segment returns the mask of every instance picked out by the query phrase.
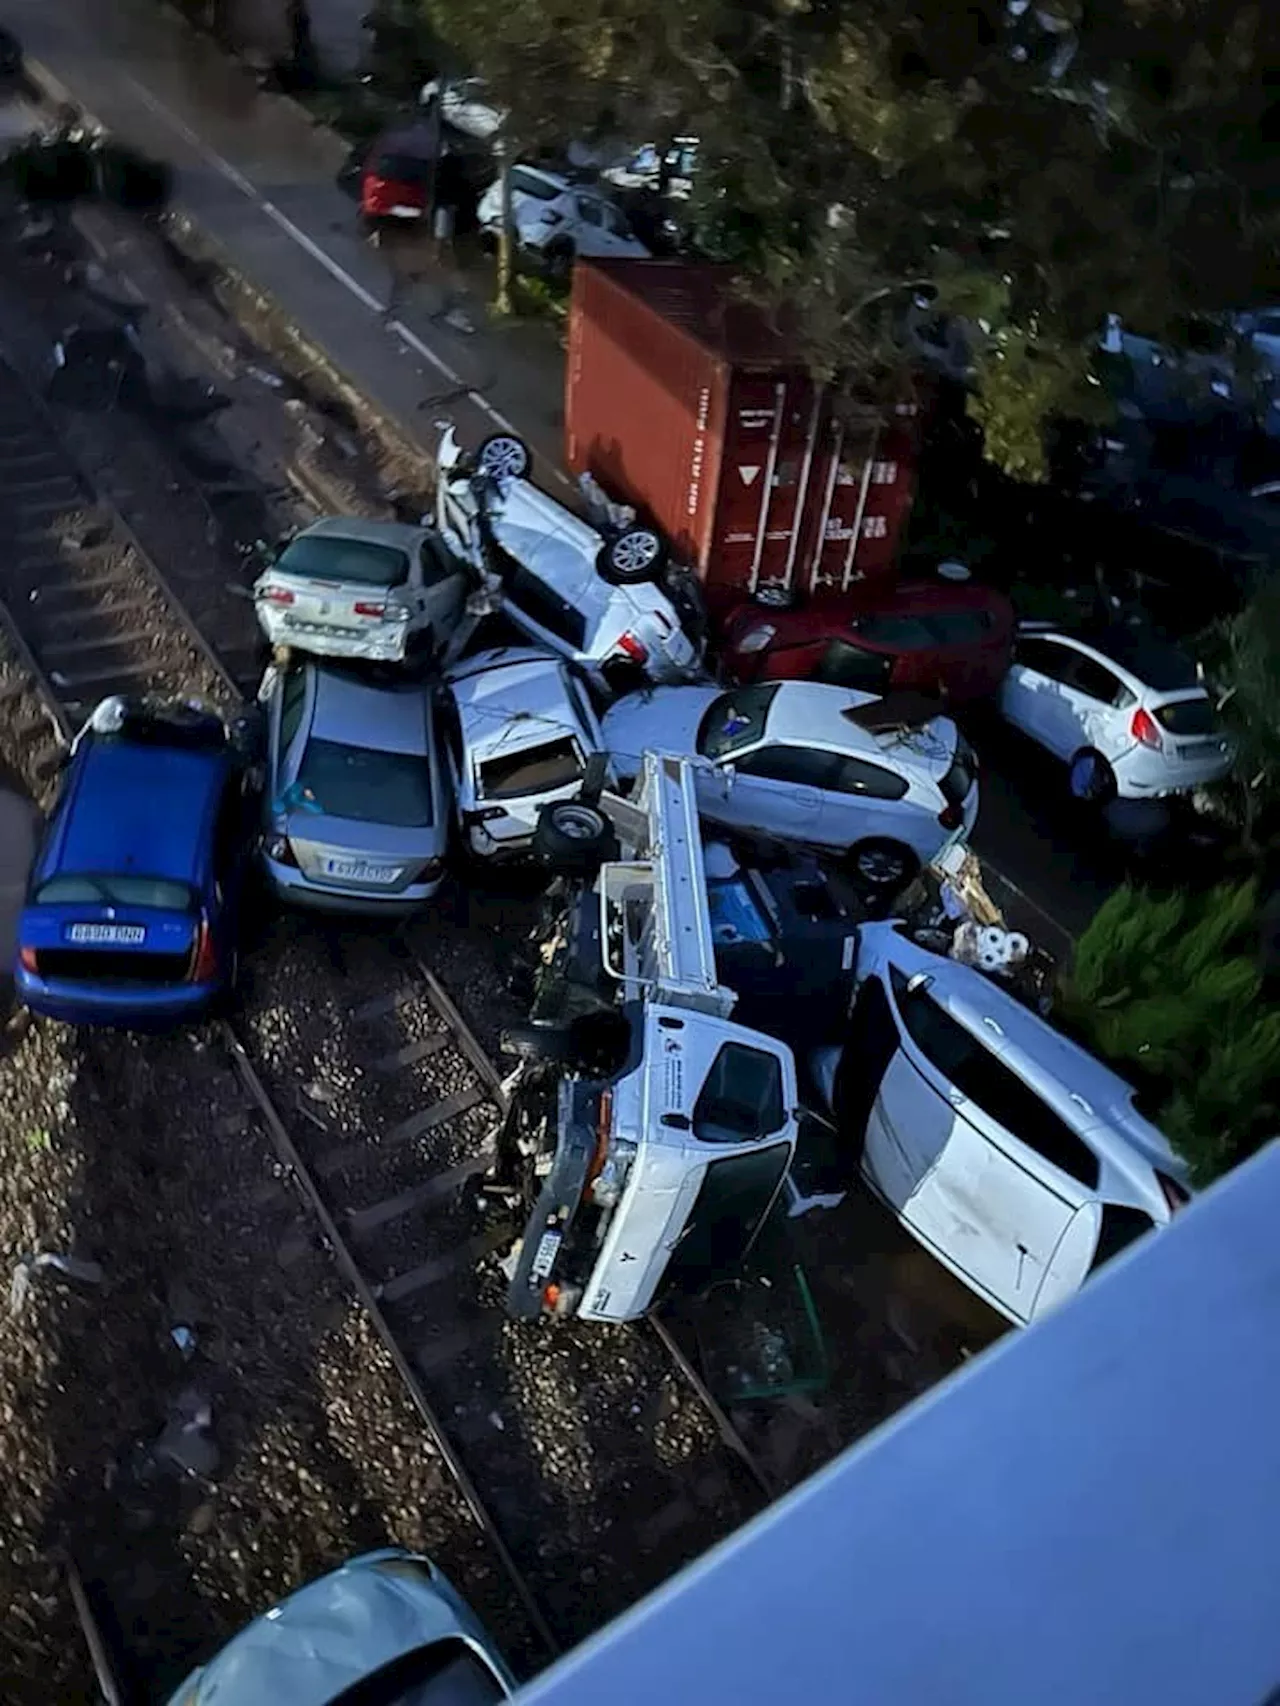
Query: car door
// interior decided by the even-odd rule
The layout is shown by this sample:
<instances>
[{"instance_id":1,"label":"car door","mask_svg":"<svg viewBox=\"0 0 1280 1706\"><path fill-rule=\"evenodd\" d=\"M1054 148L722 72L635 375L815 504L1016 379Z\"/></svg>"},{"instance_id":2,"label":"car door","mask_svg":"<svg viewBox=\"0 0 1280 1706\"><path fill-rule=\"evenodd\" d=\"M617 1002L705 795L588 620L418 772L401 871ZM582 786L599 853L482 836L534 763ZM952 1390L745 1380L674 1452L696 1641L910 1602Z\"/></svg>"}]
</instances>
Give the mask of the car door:
<instances>
[{"instance_id":1,"label":"car door","mask_svg":"<svg viewBox=\"0 0 1280 1706\"><path fill-rule=\"evenodd\" d=\"M811 748L777 743L762 745L736 757L732 764L699 774L699 809L717 822L786 839L812 843L819 835L823 803L822 787L833 769L835 756Z\"/></svg>"},{"instance_id":2,"label":"car door","mask_svg":"<svg viewBox=\"0 0 1280 1706\"><path fill-rule=\"evenodd\" d=\"M1051 635L1020 636L1016 643L1014 663L1001 689L1001 708L1005 716L1032 738L1060 757L1067 758L1081 746L1078 703L1069 685L1076 652Z\"/></svg>"},{"instance_id":3,"label":"car door","mask_svg":"<svg viewBox=\"0 0 1280 1706\"><path fill-rule=\"evenodd\" d=\"M1135 697L1116 674L1102 660L1082 652L1076 652L1067 667L1064 695L1072 710L1070 730L1075 739L1064 756L1069 757L1082 747L1094 747L1107 756L1115 756L1130 745L1123 709L1135 703Z\"/></svg>"},{"instance_id":4,"label":"car door","mask_svg":"<svg viewBox=\"0 0 1280 1706\"><path fill-rule=\"evenodd\" d=\"M833 755L822 790L819 831L823 845L843 849L870 836L882 836L914 845L919 836L918 812L900 804L909 791L908 780L892 768L853 756ZM933 835L930 852L941 837Z\"/></svg>"},{"instance_id":5,"label":"car door","mask_svg":"<svg viewBox=\"0 0 1280 1706\"><path fill-rule=\"evenodd\" d=\"M269 760L264 799L264 812L269 823L283 809L278 803L283 792L286 767L290 751L301 728L305 706L307 677L305 670L296 668L276 675L267 692L266 702L269 730Z\"/></svg>"}]
</instances>

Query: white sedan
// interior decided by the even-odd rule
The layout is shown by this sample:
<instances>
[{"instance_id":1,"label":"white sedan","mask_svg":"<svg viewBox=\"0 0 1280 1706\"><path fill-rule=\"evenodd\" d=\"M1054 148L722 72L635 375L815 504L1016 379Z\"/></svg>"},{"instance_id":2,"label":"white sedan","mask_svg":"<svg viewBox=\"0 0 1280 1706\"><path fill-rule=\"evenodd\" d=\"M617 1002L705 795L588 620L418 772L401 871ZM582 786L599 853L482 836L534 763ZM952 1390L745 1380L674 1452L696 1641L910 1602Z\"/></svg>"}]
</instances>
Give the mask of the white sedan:
<instances>
[{"instance_id":1,"label":"white sedan","mask_svg":"<svg viewBox=\"0 0 1280 1706\"><path fill-rule=\"evenodd\" d=\"M631 694L615 703L603 716L604 737L620 779L636 776L644 751L699 755L698 796L700 813L713 823L848 856L853 873L868 887L894 891L951 839L969 835L976 819L978 800L976 760L954 723L911 695L887 699L826 684L785 680L724 691L712 686L667 687Z\"/></svg>"},{"instance_id":2,"label":"white sedan","mask_svg":"<svg viewBox=\"0 0 1280 1706\"><path fill-rule=\"evenodd\" d=\"M942 1264L1010 1321L1024 1325L1074 1293L1097 1267L1138 1238L1164 1224L1188 1201L1187 1169L1160 1131L1138 1113L1131 1086L977 970L919 948L893 922L861 925L855 959L858 986L845 1047L821 1050L810 1063L811 1083L857 1154L862 1176L885 1205Z\"/></svg>"},{"instance_id":3,"label":"white sedan","mask_svg":"<svg viewBox=\"0 0 1280 1706\"><path fill-rule=\"evenodd\" d=\"M531 648L503 647L475 654L454 665L446 674L450 703L442 719L464 844L474 857L488 861L514 858L529 853L542 805L577 795L590 757L604 749L601 728L584 686L556 656Z\"/></svg>"}]
</instances>

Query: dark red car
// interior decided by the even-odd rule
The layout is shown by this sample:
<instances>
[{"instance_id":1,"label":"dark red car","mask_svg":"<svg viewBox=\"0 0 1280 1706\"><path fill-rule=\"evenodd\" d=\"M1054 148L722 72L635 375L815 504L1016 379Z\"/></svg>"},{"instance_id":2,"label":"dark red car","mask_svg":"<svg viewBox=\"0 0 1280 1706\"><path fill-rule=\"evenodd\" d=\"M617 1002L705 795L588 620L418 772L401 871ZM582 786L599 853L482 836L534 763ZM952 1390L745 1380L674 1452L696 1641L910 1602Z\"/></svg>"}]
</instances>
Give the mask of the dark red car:
<instances>
[{"instance_id":1,"label":"dark red car","mask_svg":"<svg viewBox=\"0 0 1280 1706\"><path fill-rule=\"evenodd\" d=\"M846 598L779 610L755 603L738 607L724 625L720 653L729 677L738 682L799 678L846 686L878 694L905 687L943 695L957 704L994 693L1010 663L1015 617L1009 601L989 587L941 581L868 588L860 599Z\"/></svg>"}]
</instances>

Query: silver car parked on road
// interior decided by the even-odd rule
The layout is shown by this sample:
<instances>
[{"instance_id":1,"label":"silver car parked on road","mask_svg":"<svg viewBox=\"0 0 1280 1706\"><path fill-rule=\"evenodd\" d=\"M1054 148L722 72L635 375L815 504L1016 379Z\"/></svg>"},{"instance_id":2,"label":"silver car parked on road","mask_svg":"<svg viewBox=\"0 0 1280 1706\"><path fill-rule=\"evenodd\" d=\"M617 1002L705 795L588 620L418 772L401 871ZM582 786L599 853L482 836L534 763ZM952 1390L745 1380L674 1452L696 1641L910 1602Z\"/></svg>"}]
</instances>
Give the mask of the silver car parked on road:
<instances>
[{"instance_id":1,"label":"silver car parked on road","mask_svg":"<svg viewBox=\"0 0 1280 1706\"><path fill-rule=\"evenodd\" d=\"M287 902L328 911L391 915L410 911L430 899L443 879L450 815L447 779L437 751L432 700L422 685L375 685L342 667L300 660L287 669L270 668L258 696L266 713L268 750L262 849L267 878L278 897Z\"/></svg>"}]
</instances>

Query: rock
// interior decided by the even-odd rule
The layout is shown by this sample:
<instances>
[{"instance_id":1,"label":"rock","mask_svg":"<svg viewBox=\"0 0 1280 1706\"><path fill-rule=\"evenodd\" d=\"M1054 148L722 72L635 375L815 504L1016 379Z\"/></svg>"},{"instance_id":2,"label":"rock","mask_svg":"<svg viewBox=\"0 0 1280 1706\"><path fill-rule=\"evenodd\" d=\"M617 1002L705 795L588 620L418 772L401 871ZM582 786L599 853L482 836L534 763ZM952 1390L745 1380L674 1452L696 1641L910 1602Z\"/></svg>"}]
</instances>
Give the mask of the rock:
<instances>
[{"instance_id":1,"label":"rock","mask_svg":"<svg viewBox=\"0 0 1280 1706\"><path fill-rule=\"evenodd\" d=\"M214 1525L216 1513L212 1502L204 1501L195 1507L188 1518L186 1525L187 1532L199 1536L208 1533Z\"/></svg>"}]
</instances>

